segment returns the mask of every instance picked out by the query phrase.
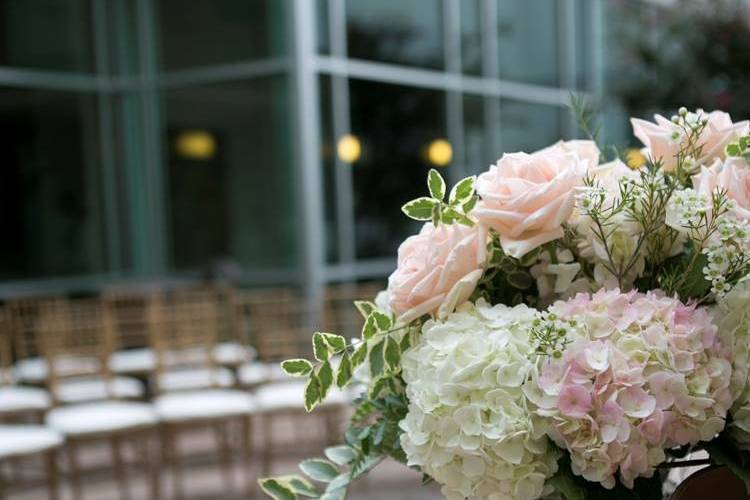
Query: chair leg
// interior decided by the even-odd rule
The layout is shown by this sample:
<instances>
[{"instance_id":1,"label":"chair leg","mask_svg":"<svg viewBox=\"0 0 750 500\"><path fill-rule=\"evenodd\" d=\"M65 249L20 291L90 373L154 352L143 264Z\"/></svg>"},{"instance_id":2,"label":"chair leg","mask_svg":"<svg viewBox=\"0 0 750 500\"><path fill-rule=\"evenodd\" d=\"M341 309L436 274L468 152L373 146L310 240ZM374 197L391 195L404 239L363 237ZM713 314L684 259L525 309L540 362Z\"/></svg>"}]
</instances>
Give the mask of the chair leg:
<instances>
[{"instance_id":1,"label":"chair leg","mask_svg":"<svg viewBox=\"0 0 750 500\"><path fill-rule=\"evenodd\" d=\"M171 425L165 425L163 434L165 439L164 445L165 461L171 469L173 486L173 497L178 500L184 499L184 495L182 477L178 456L179 454L177 438L178 435L176 427Z\"/></svg>"},{"instance_id":2,"label":"chair leg","mask_svg":"<svg viewBox=\"0 0 750 500\"><path fill-rule=\"evenodd\" d=\"M241 425L241 452L242 468L246 483L245 487L247 498L254 498L256 483L251 464L251 459L253 442L252 431L253 433L252 416L249 415L242 418Z\"/></svg>"},{"instance_id":3,"label":"chair leg","mask_svg":"<svg viewBox=\"0 0 750 500\"><path fill-rule=\"evenodd\" d=\"M72 496L73 500L81 500L83 497L82 487L80 477L80 470L78 460L78 445L74 440L69 440L66 446L67 450L70 481Z\"/></svg>"},{"instance_id":4,"label":"chair leg","mask_svg":"<svg viewBox=\"0 0 750 500\"><path fill-rule=\"evenodd\" d=\"M131 498L128 478L127 475L127 466L124 461L122 453L122 444L121 437L117 435L113 435L110 440L111 452L115 475L119 490L120 490L120 498L124 498L128 500Z\"/></svg>"},{"instance_id":5,"label":"chair leg","mask_svg":"<svg viewBox=\"0 0 750 500\"><path fill-rule=\"evenodd\" d=\"M143 437L143 463L146 468L145 475L148 479L150 484L150 494L152 500L160 500L161 496L161 468L162 462L159 458L161 442L159 431L152 432L147 430Z\"/></svg>"},{"instance_id":6,"label":"chair leg","mask_svg":"<svg viewBox=\"0 0 750 500\"><path fill-rule=\"evenodd\" d=\"M263 441L261 453L262 453L262 476L266 477L270 476L272 463L272 433L273 429L272 420L269 414L267 414L262 417L263 427Z\"/></svg>"},{"instance_id":7,"label":"chair leg","mask_svg":"<svg viewBox=\"0 0 750 500\"><path fill-rule=\"evenodd\" d=\"M214 426L221 472L224 480L224 487L225 491L233 492L235 491L233 478L231 448L227 434L228 430L229 422L217 422Z\"/></svg>"},{"instance_id":8,"label":"chair leg","mask_svg":"<svg viewBox=\"0 0 750 500\"><path fill-rule=\"evenodd\" d=\"M51 450L45 454L48 491L49 500L59 500L59 480L58 475L57 454L56 450Z\"/></svg>"}]
</instances>

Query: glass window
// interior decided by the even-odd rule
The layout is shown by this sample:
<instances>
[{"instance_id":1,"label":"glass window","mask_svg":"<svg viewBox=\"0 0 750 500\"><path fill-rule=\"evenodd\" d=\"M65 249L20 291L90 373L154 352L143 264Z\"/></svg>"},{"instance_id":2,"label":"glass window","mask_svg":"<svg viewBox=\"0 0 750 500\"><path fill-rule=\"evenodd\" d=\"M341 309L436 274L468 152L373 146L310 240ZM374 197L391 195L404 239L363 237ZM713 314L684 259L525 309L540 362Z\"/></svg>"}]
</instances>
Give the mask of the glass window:
<instances>
[{"instance_id":1,"label":"glass window","mask_svg":"<svg viewBox=\"0 0 750 500\"><path fill-rule=\"evenodd\" d=\"M197 66L231 63L279 55L284 52L284 8L287 2L272 0L192 0L188 3L181 0L159 0L159 18L161 31L162 65L166 70Z\"/></svg>"},{"instance_id":2,"label":"glass window","mask_svg":"<svg viewBox=\"0 0 750 500\"><path fill-rule=\"evenodd\" d=\"M291 167L286 79L280 76L249 81L168 90L164 93L168 158L172 267L179 270L203 268L215 260L230 258L247 270L293 266L295 255L295 179Z\"/></svg>"},{"instance_id":3,"label":"glass window","mask_svg":"<svg viewBox=\"0 0 750 500\"><path fill-rule=\"evenodd\" d=\"M503 0L498 3L499 70L501 78L527 83L554 86L559 85L558 17L560 8L556 0Z\"/></svg>"},{"instance_id":4,"label":"glass window","mask_svg":"<svg viewBox=\"0 0 750 500\"><path fill-rule=\"evenodd\" d=\"M426 195L426 174L433 165L428 160L428 148L431 143L446 136L444 111L446 95L442 92L355 80L350 81L351 116L352 132L362 141L362 157L353 167L357 258L392 257L403 239L418 230L419 224L393 209L414 198Z\"/></svg>"},{"instance_id":5,"label":"glass window","mask_svg":"<svg viewBox=\"0 0 750 500\"><path fill-rule=\"evenodd\" d=\"M0 209L3 215L3 243L0 247L0 275L4 279L37 278L102 272L106 267L102 228L101 185L96 101L91 95L76 93L2 88L0 94L0 147L4 153L3 168L3 181L0 185Z\"/></svg>"},{"instance_id":6,"label":"glass window","mask_svg":"<svg viewBox=\"0 0 750 500\"><path fill-rule=\"evenodd\" d=\"M354 58L369 59L383 62L409 65L440 69L444 67L443 58L442 2L438 0L378 0L347 0L346 5L348 48L348 56Z\"/></svg>"},{"instance_id":7,"label":"glass window","mask_svg":"<svg viewBox=\"0 0 750 500\"><path fill-rule=\"evenodd\" d=\"M522 151L527 152L532 152L552 144L562 138L562 121L567 115L567 110L557 106L522 102L507 100L501 100L500 109L501 128L500 133L500 143L503 153ZM497 154L498 159L503 154Z\"/></svg>"},{"instance_id":8,"label":"glass window","mask_svg":"<svg viewBox=\"0 0 750 500\"><path fill-rule=\"evenodd\" d=\"M487 132L485 127L484 116L485 118L484 108L485 98L477 95L466 95L463 99L464 129L464 152L467 169L467 174L476 174L485 171L493 160L494 153L489 150L486 139Z\"/></svg>"},{"instance_id":9,"label":"glass window","mask_svg":"<svg viewBox=\"0 0 750 500\"><path fill-rule=\"evenodd\" d=\"M5 0L0 3L0 65L68 71L93 72L92 28L90 12L91 6L87 0Z\"/></svg>"},{"instance_id":10,"label":"glass window","mask_svg":"<svg viewBox=\"0 0 750 500\"><path fill-rule=\"evenodd\" d=\"M315 0L316 4L315 8L316 16L317 49L320 54L330 54L330 43L329 22L328 0Z\"/></svg>"},{"instance_id":11,"label":"glass window","mask_svg":"<svg viewBox=\"0 0 750 500\"><path fill-rule=\"evenodd\" d=\"M461 0L460 5L460 25L462 61L463 73L474 75L480 75L482 71L482 52L481 29L481 20L479 0Z\"/></svg>"}]
</instances>

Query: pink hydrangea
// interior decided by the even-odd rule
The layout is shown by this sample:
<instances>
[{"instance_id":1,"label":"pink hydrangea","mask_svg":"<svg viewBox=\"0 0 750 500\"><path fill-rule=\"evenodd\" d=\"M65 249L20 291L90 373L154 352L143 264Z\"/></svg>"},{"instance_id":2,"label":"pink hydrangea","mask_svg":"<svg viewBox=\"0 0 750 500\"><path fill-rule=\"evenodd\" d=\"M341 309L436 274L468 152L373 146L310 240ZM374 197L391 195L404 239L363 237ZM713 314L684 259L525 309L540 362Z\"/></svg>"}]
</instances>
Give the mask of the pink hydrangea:
<instances>
[{"instance_id":1,"label":"pink hydrangea","mask_svg":"<svg viewBox=\"0 0 750 500\"><path fill-rule=\"evenodd\" d=\"M561 357L541 361L539 375L526 394L539 407L538 412L546 422L547 432L557 445L570 451L573 472L610 488L614 486L617 472L624 485L631 487L638 476L650 477L657 465L665 460L664 449L711 439L724 427L726 413L731 405L731 346L722 345L709 309L684 304L659 292L639 293L602 290L592 295L582 293L569 301L555 303L547 313L566 325L568 343Z\"/></svg>"}]
</instances>

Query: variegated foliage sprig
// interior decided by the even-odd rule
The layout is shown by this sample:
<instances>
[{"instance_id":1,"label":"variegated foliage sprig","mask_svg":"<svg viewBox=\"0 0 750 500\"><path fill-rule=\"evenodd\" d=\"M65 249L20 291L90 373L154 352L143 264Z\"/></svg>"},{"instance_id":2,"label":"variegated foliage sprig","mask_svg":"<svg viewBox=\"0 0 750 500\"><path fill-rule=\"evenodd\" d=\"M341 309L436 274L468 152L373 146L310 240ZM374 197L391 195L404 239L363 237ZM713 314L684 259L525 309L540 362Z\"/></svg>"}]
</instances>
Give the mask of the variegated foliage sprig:
<instances>
[{"instance_id":1,"label":"variegated foliage sprig","mask_svg":"<svg viewBox=\"0 0 750 500\"><path fill-rule=\"evenodd\" d=\"M355 479L369 471L387 456L405 462L405 456L400 446L400 430L397 423L406 415L407 404L404 392L405 385L400 375L401 353L410 347L414 336L419 330L419 324L396 325L394 316L381 310L373 302L357 301L355 305L364 318L361 339L347 344L343 336L317 331L312 338L314 360L292 359L282 362L282 369L291 376L308 377L304 397L306 410L311 411L323 401L334 384L342 390L353 380L357 368L364 364L370 376L368 390L354 401L356 407L350 426L345 435L345 444L326 449L326 458L314 458L300 462L300 469L309 479L296 475L261 479L259 482L263 491L270 497L281 500L293 500L301 497L334 500L345 498L348 485ZM339 357L338 367L334 369L332 359ZM320 492L315 483L322 483L324 487Z\"/></svg>"},{"instance_id":2,"label":"variegated foliage sprig","mask_svg":"<svg viewBox=\"0 0 750 500\"><path fill-rule=\"evenodd\" d=\"M427 182L430 196L417 198L403 205L402 210L410 218L420 221L431 221L436 227L439 223L450 224L456 222L472 227L474 222L468 215L476 204L478 198L475 192L475 176L466 177L458 182L451 190L446 201L446 184L444 178L434 169L430 169Z\"/></svg>"}]
</instances>

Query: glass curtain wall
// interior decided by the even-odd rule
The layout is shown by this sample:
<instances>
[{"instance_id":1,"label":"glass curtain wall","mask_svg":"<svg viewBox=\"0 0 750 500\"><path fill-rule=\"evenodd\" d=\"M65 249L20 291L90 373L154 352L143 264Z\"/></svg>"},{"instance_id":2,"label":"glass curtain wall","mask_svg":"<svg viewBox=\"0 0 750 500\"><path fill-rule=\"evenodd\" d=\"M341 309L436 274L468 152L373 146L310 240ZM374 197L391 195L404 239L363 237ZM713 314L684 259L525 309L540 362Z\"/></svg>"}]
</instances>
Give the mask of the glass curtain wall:
<instances>
[{"instance_id":1,"label":"glass curtain wall","mask_svg":"<svg viewBox=\"0 0 750 500\"><path fill-rule=\"evenodd\" d=\"M24 290L82 290L126 280L192 280L223 270L251 285L306 283L308 293L328 282L384 277L393 268L397 244L418 228L393 208L423 193L427 169L439 167L450 181L485 170L503 151L532 150L576 133L566 109L571 91L600 93L600 8L598 0L154 0L4 0L0 5L0 138L6 152L1 200L6 230L0 263L0 293Z\"/></svg>"}]
</instances>

